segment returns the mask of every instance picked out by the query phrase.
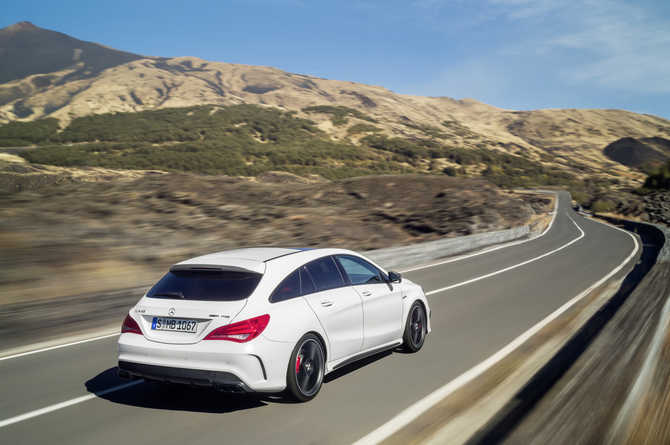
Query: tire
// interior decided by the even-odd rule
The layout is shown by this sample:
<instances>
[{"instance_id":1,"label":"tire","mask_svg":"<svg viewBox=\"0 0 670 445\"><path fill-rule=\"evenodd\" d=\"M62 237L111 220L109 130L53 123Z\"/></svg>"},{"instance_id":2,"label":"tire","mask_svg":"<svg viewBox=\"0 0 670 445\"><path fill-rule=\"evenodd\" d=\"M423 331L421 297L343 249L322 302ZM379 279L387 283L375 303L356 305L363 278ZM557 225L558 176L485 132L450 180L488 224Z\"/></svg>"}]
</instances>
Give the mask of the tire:
<instances>
[{"instance_id":1,"label":"tire","mask_svg":"<svg viewBox=\"0 0 670 445\"><path fill-rule=\"evenodd\" d=\"M292 352L289 362L287 372L287 394L298 402L306 402L312 400L319 392L323 383L325 371L325 358L322 345L318 338L312 334L306 334L298 342Z\"/></svg>"},{"instance_id":2,"label":"tire","mask_svg":"<svg viewBox=\"0 0 670 445\"><path fill-rule=\"evenodd\" d=\"M424 307L418 302L414 302L410 309L407 320L403 337L403 346L406 351L413 353L419 351L422 347L425 340L427 327L426 324L426 315Z\"/></svg>"}]
</instances>

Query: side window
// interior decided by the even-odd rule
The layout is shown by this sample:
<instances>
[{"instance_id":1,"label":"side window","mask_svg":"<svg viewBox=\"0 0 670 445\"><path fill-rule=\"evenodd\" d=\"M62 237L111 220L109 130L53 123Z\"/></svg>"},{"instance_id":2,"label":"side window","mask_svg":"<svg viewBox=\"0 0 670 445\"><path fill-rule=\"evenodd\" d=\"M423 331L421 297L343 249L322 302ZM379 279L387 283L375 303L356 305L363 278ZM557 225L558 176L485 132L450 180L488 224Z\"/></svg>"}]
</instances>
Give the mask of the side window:
<instances>
[{"instance_id":1,"label":"side window","mask_svg":"<svg viewBox=\"0 0 670 445\"><path fill-rule=\"evenodd\" d=\"M272 294L270 297L270 302L274 303L301 296L301 291L300 268L289 275L286 279L282 281Z\"/></svg>"},{"instance_id":2,"label":"side window","mask_svg":"<svg viewBox=\"0 0 670 445\"><path fill-rule=\"evenodd\" d=\"M379 271L376 267L364 260L357 257L349 256L338 256L337 258L349 277L353 285L364 284L384 283L386 281L381 271Z\"/></svg>"},{"instance_id":3,"label":"side window","mask_svg":"<svg viewBox=\"0 0 670 445\"><path fill-rule=\"evenodd\" d=\"M313 281L317 291L320 291L344 286L345 284L343 279L332 257L327 257L311 262L305 266Z\"/></svg>"},{"instance_id":4,"label":"side window","mask_svg":"<svg viewBox=\"0 0 670 445\"><path fill-rule=\"evenodd\" d=\"M301 294L304 295L312 293L316 291L314 284L311 278L307 272L304 268L300 268L301 288Z\"/></svg>"}]
</instances>

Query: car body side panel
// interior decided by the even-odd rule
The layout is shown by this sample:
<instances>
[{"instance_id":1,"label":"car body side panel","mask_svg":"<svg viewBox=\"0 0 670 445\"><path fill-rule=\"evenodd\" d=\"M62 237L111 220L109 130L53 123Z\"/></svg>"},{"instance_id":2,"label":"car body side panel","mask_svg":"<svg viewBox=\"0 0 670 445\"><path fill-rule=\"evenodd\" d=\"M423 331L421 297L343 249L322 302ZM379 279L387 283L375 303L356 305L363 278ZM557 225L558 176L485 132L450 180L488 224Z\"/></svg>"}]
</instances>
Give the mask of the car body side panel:
<instances>
[{"instance_id":1,"label":"car body side panel","mask_svg":"<svg viewBox=\"0 0 670 445\"><path fill-rule=\"evenodd\" d=\"M403 318L402 292L399 285L383 283L356 285L352 287L360 294L363 304L364 326L364 340L362 350L370 349L402 337Z\"/></svg>"},{"instance_id":2,"label":"car body side panel","mask_svg":"<svg viewBox=\"0 0 670 445\"><path fill-rule=\"evenodd\" d=\"M363 315L362 302L358 293L350 286L343 287L314 293L303 297L307 302L319 319L328 337L328 361L337 359L357 353L361 350L363 342Z\"/></svg>"},{"instance_id":3,"label":"car body side panel","mask_svg":"<svg viewBox=\"0 0 670 445\"><path fill-rule=\"evenodd\" d=\"M250 310L245 310L237 317L240 320L252 317L250 316L262 315L261 312L270 314L270 322L262 334L271 341L280 342L288 342L294 345L303 335L309 332L317 332L319 335L324 336L323 328L317 317L305 299L300 297L275 303L267 303L267 307L255 307L253 315Z\"/></svg>"}]
</instances>

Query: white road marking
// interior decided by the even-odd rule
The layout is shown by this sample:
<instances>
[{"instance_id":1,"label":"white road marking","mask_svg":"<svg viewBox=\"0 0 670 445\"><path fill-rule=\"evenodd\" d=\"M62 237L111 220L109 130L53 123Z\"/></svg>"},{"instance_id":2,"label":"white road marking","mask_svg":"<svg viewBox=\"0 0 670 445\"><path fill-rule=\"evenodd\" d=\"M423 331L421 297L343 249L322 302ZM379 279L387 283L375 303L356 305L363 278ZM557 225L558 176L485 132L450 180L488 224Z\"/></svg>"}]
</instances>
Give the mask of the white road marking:
<instances>
[{"instance_id":1,"label":"white road marking","mask_svg":"<svg viewBox=\"0 0 670 445\"><path fill-rule=\"evenodd\" d=\"M612 227L631 236L635 244L633 252L616 268L596 283L519 336L499 351L490 357L403 411L389 421L356 442L352 445L377 445L407 425L441 401L456 390L477 377L500 361L575 304L587 296L595 289L617 273L633 258L639 249L639 243L633 235L616 227Z\"/></svg>"},{"instance_id":2,"label":"white road marking","mask_svg":"<svg viewBox=\"0 0 670 445\"><path fill-rule=\"evenodd\" d=\"M119 386L105 390L96 393L83 396L43 408L27 413L4 420L0 422L0 428L39 416L74 405L123 389L145 382L142 380L138 380Z\"/></svg>"},{"instance_id":3,"label":"white road marking","mask_svg":"<svg viewBox=\"0 0 670 445\"><path fill-rule=\"evenodd\" d=\"M545 326L587 295L593 290L619 271L630 261L639 249L638 241L631 235L623 231L633 238L635 244L635 248L628 258L609 274L578 296L574 298L553 313L518 337L509 344L492 356L402 412L393 419L358 441L353 445L368 445L377 444L390 436L405 426L450 394L488 369L530 338ZM63 402L0 421L0 428L71 406L120 390L142 383L142 379L119 386ZM552 254L570 245L584 237L584 233L578 225L568 216L581 233L580 237L557 249L548 253L527 261L476 279L429 292L425 295L430 295L486 278L516 268ZM112 337L121 334L108 335L28 352L2 358L0 360L4 360Z\"/></svg>"},{"instance_id":4,"label":"white road marking","mask_svg":"<svg viewBox=\"0 0 670 445\"><path fill-rule=\"evenodd\" d=\"M0 357L0 361L16 358L24 356L43 352L75 345L108 338L121 335L118 333L114 333L116 334L111 334L88 339L55 346L17 354L4 357Z\"/></svg>"},{"instance_id":5,"label":"white road marking","mask_svg":"<svg viewBox=\"0 0 670 445\"><path fill-rule=\"evenodd\" d=\"M448 290L465 285L491 277L528 264L536 261L553 254L573 244L585 236L586 235L570 216L568 216L573 223L581 233L581 235L568 243L554 250L534 258L512 266L500 270L492 273L459 283L438 289L426 292L426 296L428 296Z\"/></svg>"}]
</instances>

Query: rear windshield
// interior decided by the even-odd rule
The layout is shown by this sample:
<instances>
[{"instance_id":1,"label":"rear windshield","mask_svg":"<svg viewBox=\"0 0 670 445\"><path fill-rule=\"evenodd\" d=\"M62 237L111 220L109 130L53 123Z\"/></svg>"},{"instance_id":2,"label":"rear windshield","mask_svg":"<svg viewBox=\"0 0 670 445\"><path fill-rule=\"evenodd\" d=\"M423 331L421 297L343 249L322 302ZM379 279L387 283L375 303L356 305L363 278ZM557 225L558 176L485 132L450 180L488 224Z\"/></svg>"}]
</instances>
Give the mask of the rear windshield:
<instances>
[{"instance_id":1,"label":"rear windshield","mask_svg":"<svg viewBox=\"0 0 670 445\"><path fill-rule=\"evenodd\" d=\"M147 294L148 298L212 301L236 301L248 298L253 292L262 278L261 274L241 272L202 270L178 270L170 272L159 281Z\"/></svg>"}]
</instances>

